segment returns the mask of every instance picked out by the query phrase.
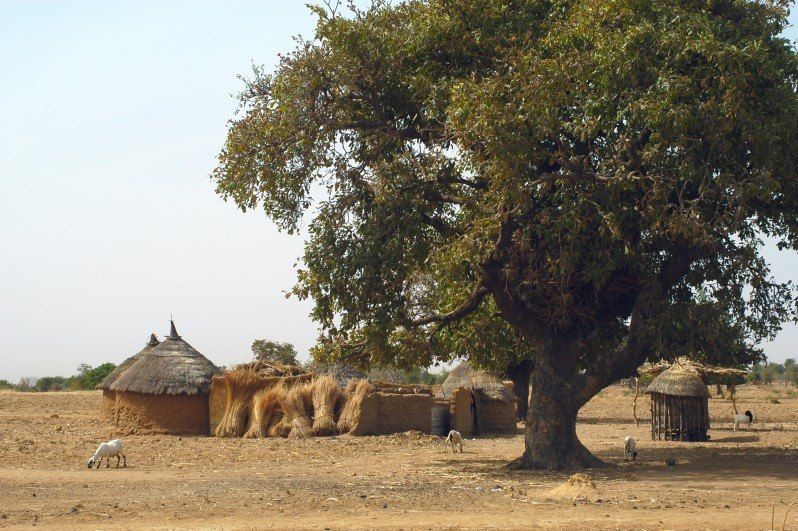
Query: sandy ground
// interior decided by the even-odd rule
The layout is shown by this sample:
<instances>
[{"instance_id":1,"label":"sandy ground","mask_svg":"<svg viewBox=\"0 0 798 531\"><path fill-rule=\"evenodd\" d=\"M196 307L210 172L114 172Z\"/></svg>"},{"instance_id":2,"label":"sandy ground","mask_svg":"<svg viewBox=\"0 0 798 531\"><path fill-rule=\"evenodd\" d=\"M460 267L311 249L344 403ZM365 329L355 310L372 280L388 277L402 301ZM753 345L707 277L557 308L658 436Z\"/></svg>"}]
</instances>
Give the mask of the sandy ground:
<instances>
[{"instance_id":1,"label":"sandy ground","mask_svg":"<svg viewBox=\"0 0 798 531\"><path fill-rule=\"evenodd\" d=\"M457 528L770 529L773 507L777 529L781 529L788 504L798 497L798 392L785 387L759 388L744 386L738 393L738 408L752 410L757 418L753 430L733 433L730 422L731 403L714 397L710 402L712 420L711 443L652 443L648 424L648 397L640 397L640 428L631 419L633 393L619 386L606 389L582 410L578 429L581 440L599 457L618 466L587 473L594 484L563 486L569 475L507 470L502 467L523 450L523 435L466 440L465 453L452 455L438 438L414 433L383 437L342 437L301 440L267 439L255 440L157 436L125 436L129 467L88 470L84 464L98 443L113 434L97 420L101 394L92 392L31 394L0 392L0 527L123 528ZM630 433L638 440L639 460L633 463L623 463L622 439ZM786 529L798 529L798 504L787 518ZM664 465L667 457L678 460L675 468Z\"/></svg>"}]
</instances>

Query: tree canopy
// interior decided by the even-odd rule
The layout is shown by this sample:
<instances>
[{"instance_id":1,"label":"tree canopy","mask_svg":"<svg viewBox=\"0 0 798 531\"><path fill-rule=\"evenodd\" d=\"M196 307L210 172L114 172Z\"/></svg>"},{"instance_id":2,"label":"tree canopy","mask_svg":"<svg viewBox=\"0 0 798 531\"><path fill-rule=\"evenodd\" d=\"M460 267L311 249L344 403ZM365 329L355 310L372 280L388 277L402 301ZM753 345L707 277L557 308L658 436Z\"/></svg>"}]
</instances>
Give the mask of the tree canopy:
<instances>
[{"instance_id":1,"label":"tree canopy","mask_svg":"<svg viewBox=\"0 0 798 531\"><path fill-rule=\"evenodd\" d=\"M279 342L262 339L253 341L251 348L256 359L260 360L273 361L284 364L291 365L298 365L297 354L295 347L291 344L286 342Z\"/></svg>"},{"instance_id":2,"label":"tree canopy","mask_svg":"<svg viewBox=\"0 0 798 531\"><path fill-rule=\"evenodd\" d=\"M315 300L313 315L325 333L318 354L368 364L424 365L463 354L491 364L499 357L535 358L524 467L569 468L598 464L575 437L576 411L606 384L631 374L643 361L673 356L688 348L716 360L746 364L760 357L753 345L796 315L794 286L774 281L762 252L766 238L782 248L798 249L798 54L782 34L788 12L786 4L774 1L532 0L412 0L395 3L376 1L367 9L342 14L312 7L318 19L314 37L282 57L273 74L257 67L246 88L213 177L219 194L245 210L259 206L282 228L293 233L310 210L309 233L295 294Z\"/></svg>"}]
</instances>

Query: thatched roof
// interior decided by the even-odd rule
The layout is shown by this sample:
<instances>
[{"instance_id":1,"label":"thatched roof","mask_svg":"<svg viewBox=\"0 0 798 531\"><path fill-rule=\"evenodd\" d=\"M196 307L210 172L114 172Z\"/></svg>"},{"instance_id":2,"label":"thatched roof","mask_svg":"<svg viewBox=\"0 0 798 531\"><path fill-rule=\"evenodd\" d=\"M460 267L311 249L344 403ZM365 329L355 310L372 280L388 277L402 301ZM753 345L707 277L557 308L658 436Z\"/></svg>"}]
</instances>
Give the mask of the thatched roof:
<instances>
[{"instance_id":1,"label":"thatched roof","mask_svg":"<svg viewBox=\"0 0 798 531\"><path fill-rule=\"evenodd\" d=\"M515 397L513 393L503 382L501 377L497 374L492 372L472 369L466 360L452 370L441 386L441 396L448 398L452 396L454 392L457 388L465 388L480 391L489 398L496 400L515 401Z\"/></svg>"},{"instance_id":2,"label":"thatched roof","mask_svg":"<svg viewBox=\"0 0 798 531\"><path fill-rule=\"evenodd\" d=\"M327 363L313 361L308 367L308 371L321 375L326 375L332 377L342 389L346 386L350 380L358 380L365 379L366 375L359 371L341 362Z\"/></svg>"},{"instance_id":3,"label":"thatched roof","mask_svg":"<svg viewBox=\"0 0 798 531\"><path fill-rule=\"evenodd\" d=\"M684 396L706 398L710 396L706 385L701 378L698 372L689 367L679 364L674 364L655 378L649 386L645 389L645 393L651 394L656 393L674 396Z\"/></svg>"},{"instance_id":4,"label":"thatched roof","mask_svg":"<svg viewBox=\"0 0 798 531\"><path fill-rule=\"evenodd\" d=\"M155 347L143 353L109 385L109 389L113 390L153 394L188 394L209 393L213 375L221 373L222 371L179 336L172 321L170 335Z\"/></svg>"},{"instance_id":5,"label":"thatched roof","mask_svg":"<svg viewBox=\"0 0 798 531\"><path fill-rule=\"evenodd\" d=\"M160 343L155 334L152 333L148 342L143 349L136 354L128 358L121 363L96 386L96 389L108 389L111 384L126 370L143 355L151 350Z\"/></svg>"},{"instance_id":6,"label":"thatched roof","mask_svg":"<svg viewBox=\"0 0 798 531\"><path fill-rule=\"evenodd\" d=\"M674 365L679 365L695 372L703 379L709 376L745 376L747 371L735 368L706 365L696 362L684 357L680 357L674 362L661 361L655 364L647 363L643 365L637 370L638 374L654 376L658 375Z\"/></svg>"}]
</instances>

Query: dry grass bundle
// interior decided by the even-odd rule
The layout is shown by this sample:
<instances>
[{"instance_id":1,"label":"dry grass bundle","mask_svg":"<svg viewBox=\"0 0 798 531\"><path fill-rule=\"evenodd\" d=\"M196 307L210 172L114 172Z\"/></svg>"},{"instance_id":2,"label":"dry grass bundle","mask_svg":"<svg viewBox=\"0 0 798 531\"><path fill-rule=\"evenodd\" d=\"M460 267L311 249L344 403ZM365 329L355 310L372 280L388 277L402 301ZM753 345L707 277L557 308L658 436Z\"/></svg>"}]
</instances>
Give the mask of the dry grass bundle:
<instances>
[{"instance_id":1,"label":"dry grass bundle","mask_svg":"<svg viewBox=\"0 0 798 531\"><path fill-rule=\"evenodd\" d=\"M335 380L331 377L327 376L322 376L313 383L312 390L312 400L314 412L313 432L317 435L331 435L337 432L337 428L334 416L336 405L341 395L341 392Z\"/></svg>"},{"instance_id":2,"label":"dry grass bundle","mask_svg":"<svg viewBox=\"0 0 798 531\"><path fill-rule=\"evenodd\" d=\"M252 397L252 405L250 411L250 425L248 430L244 435L245 438L259 438L269 436L270 430L283 419L283 414L279 402L280 387L277 386L259 391Z\"/></svg>"},{"instance_id":3,"label":"dry grass bundle","mask_svg":"<svg viewBox=\"0 0 798 531\"><path fill-rule=\"evenodd\" d=\"M227 397L226 404L226 410L219 424L216 428L214 434L220 437L238 437L242 436L247 426L247 415L251 400L254 394L262 388L262 378L254 371L243 369L238 369L233 371L226 373L220 383L224 385Z\"/></svg>"},{"instance_id":4,"label":"dry grass bundle","mask_svg":"<svg viewBox=\"0 0 798 531\"><path fill-rule=\"evenodd\" d=\"M346 433L353 429L356 423L363 397L374 391L368 380L363 379L358 381L350 381L345 391L345 395L347 398L346 402L341 411L340 417L337 424L338 430L342 433Z\"/></svg>"},{"instance_id":5,"label":"dry grass bundle","mask_svg":"<svg viewBox=\"0 0 798 531\"><path fill-rule=\"evenodd\" d=\"M312 412L312 383L303 383L292 386L278 395L281 408L283 410L284 418L283 422L290 426L289 437L296 438L307 437L313 435L313 422L310 416Z\"/></svg>"}]
</instances>

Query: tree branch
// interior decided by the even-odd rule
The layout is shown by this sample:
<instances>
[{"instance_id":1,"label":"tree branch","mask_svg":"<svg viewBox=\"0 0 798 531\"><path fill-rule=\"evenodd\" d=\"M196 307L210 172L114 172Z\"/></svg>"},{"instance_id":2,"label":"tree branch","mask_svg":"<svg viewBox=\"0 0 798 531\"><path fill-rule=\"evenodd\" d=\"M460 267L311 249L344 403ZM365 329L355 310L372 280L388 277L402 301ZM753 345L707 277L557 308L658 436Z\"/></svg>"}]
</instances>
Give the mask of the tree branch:
<instances>
[{"instance_id":1,"label":"tree branch","mask_svg":"<svg viewBox=\"0 0 798 531\"><path fill-rule=\"evenodd\" d=\"M461 305L454 310L445 314L434 314L410 320L407 324L416 327L434 323L437 325L435 331L452 322L462 319L478 308L481 302L488 293L488 289L480 282Z\"/></svg>"}]
</instances>

